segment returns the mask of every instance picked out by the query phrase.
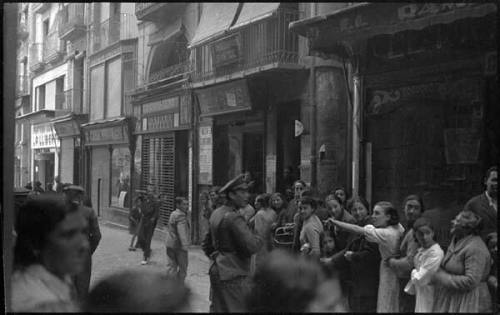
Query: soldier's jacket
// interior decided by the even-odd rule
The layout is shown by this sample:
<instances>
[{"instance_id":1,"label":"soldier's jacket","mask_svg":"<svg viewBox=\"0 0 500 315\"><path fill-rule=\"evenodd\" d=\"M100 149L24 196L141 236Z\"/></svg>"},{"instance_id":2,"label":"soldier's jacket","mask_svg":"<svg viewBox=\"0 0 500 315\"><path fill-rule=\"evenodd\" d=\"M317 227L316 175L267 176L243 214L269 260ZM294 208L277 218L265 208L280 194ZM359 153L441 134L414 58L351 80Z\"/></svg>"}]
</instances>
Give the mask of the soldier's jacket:
<instances>
[{"instance_id":1,"label":"soldier's jacket","mask_svg":"<svg viewBox=\"0 0 500 315\"><path fill-rule=\"evenodd\" d=\"M224 205L215 210L212 214L209 221L209 230L202 244L202 248L206 255L212 259L218 270L220 280L230 280L240 276L248 276L250 273L250 261L251 255L256 253L261 247L263 243L259 236L252 233L247 224L243 216L232 207Z\"/></svg>"}]
</instances>

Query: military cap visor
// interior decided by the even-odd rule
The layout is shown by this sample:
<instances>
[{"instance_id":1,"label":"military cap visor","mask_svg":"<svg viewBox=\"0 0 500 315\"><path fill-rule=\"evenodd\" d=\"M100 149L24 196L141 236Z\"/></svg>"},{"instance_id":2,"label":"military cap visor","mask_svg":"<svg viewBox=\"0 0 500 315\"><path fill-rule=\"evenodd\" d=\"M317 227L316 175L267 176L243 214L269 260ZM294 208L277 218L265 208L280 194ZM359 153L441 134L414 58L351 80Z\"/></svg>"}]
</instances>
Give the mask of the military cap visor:
<instances>
[{"instance_id":1,"label":"military cap visor","mask_svg":"<svg viewBox=\"0 0 500 315\"><path fill-rule=\"evenodd\" d=\"M244 179L244 174L241 174L231 180L219 190L219 193L223 193L231 191L243 190L247 190L252 186L254 182L249 182L247 183Z\"/></svg>"}]
</instances>

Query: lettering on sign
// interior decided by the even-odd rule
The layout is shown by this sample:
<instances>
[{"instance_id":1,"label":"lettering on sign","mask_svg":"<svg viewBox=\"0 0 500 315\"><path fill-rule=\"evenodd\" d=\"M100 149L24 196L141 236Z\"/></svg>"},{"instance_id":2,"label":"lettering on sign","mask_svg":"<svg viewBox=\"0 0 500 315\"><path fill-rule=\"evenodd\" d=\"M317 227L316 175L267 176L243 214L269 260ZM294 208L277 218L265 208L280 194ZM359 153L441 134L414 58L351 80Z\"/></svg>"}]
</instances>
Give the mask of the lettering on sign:
<instances>
[{"instance_id":1,"label":"lettering on sign","mask_svg":"<svg viewBox=\"0 0 500 315\"><path fill-rule=\"evenodd\" d=\"M213 153L212 126L199 126L199 170L200 174L199 181L200 184L208 185L212 185L212 155Z\"/></svg>"},{"instance_id":2,"label":"lettering on sign","mask_svg":"<svg viewBox=\"0 0 500 315\"><path fill-rule=\"evenodd\" d=\"M54 147L59 146L59 142L53 129L51 124L47 124L43 125L34 125L32 135L32 148L41 148Z\"/></svg>"},{"instance_id":3,"label":"lettering on sign","mask_svg":"<svg viewBox=\"0 0 500 315\"><path fill-rule=\"evenodd\" d=\"M145 114L163 111L168 110L179 110L179 96L175 96L175 97L168 98L151 102L143 104L143 106L142 113Z\"/></svg>"},{"instance_id":4,"label":"lettering on sign","mask_svg":"<svg viewBox=\"0 0 500 315\"><path fill-rule=\"evenodd\" d=\"M78 135L79 133L78 126L76 122L74 121L68 121L66 122L60 123L56 123L54 124L54 128L56 132L59 137L65 136Z\"/></svg>"},{"instance_id":5,"label":"lettering on sign","mask_svg":"<svg viewBox=\"0 0 500 315\"><path fill-rule=\"evenodd\" d=\"M173 113L169 113L167 114L160 115L150 116L144 119L146 119L147 130L169 129L175 127L174 122L174 115Z\"/></svg>"},{"instance_id":6,"label":"lettering on sign","mask_svg":"<svg viewBox=\"0 0 500 315\"><path fill-rule=\"evenodd\" d=\"M97 129L91 129L86 132L87 139L87 143L91 144L95 143L112 142L124 142L128 141L127 132L127 126L111 126L113 127L108 127Z\"/></svg>"},{"instance_id":7,"label":"lettering on sign","mask_svg":"<svg viewBox=\"0 0 500 315\"><path fill-rule=\"evenodd\" d=\"M213 63L215 67L226 65L234 63L238 61L240 57L239 38L239 34L235 34L230 37L228 37L213 43L211 47L212 49Z\"/></svg>"},{"instance_id":8,"label":"lettering on sign","mask_svg":"<svg viewBox=\"0 0 500 315\"><path fill-rule=\"evenodd\" d=\"M251 109L251 104L246 83L246 82L237 81L232 83L222 85L218 87L211 88L201 91L197 91L198 99L200 103L201 115L219 114L228 111L233 111L236 109Z\"/></svg>"},{"instance_id":9,"label":"lettering on sign","mask_svg":"<svg viewBox=\"0 0 500 315\"><path fill-rule=\"evenodd\" d=\"M414 3L402 6L398 10L398 20L406 20L418 18L444 12L466 7L466 6L470 6L477 5L477 3L467 3Z\"/></svg>"}]
</instances>

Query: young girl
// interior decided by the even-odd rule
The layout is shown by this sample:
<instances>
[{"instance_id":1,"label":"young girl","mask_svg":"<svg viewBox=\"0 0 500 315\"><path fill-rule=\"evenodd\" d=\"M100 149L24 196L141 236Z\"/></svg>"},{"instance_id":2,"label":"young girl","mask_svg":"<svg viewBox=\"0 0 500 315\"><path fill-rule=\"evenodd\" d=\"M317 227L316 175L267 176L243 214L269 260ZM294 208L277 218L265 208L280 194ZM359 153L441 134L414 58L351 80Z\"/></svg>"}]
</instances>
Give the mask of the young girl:
<instances>
[{"instance_id":1,"label":"young girl","mask_svg":"<svg viewBox=\"0 0 500 315\"><path fill-rule=\"evenodd\" d=\"M409 294L416 294L415 313L425 313L432 312L434 301L434 286L429 283L432 276L438 269L444 256L444 253L441 248L436 242L434 238L435 234L435 230L430 221L425 218L418 218L413 225L416 240L419 245L414 261L415 268L411 273L411 279L405 288L405 292Z\"/></svg>"},{"instance_id":2,"label":"young girl","mask_svg":"<svg viewBox=\"0 0 500 315\"><path fill-rule=\"evenodd\" d=\"M330 231L326 229L322 235L322 243L321 254L322 258L328 258L332 256L336 253L338 252L336 247L336 243L334 234Z\"/></svg>"}]
</instances>

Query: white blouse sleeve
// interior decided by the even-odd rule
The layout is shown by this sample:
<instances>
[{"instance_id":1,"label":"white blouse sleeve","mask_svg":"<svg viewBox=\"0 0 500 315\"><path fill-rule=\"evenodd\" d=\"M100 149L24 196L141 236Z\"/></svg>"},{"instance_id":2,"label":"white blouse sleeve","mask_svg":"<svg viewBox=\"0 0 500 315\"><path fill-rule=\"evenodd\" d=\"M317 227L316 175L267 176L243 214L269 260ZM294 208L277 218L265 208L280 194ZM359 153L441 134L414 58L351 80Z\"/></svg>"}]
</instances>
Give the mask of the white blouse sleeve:
<instances>
[{"instance_id":1,"label":"white blouse sleeve","mask_svg":"<svg viewBox=\"0 0 500 315\"><path fill-rule=\"evenodd\" d=\"M429 252L423 260L421 266L418 266L418 269L413 269L411 273L411 281L416 284L421 285L425 285L430 279L433 273L437 271L440 265L444 255L443 251L440 249L438 250L433 250Z\"/></svg>"},{"instance_id":2,"label":"white blouse sleeve","mask_svg":"<svg viewBox=\"0 0 500 315\"><path fill-rule=\"evenodd\" d=\"M363 227L365 236L368 241L373 242L380 244L384 244L390 242L390 240L394 238L394 234L390 229L386 228L376 228L372 225L367 225Z\"/></svg>"}]
</instances>

